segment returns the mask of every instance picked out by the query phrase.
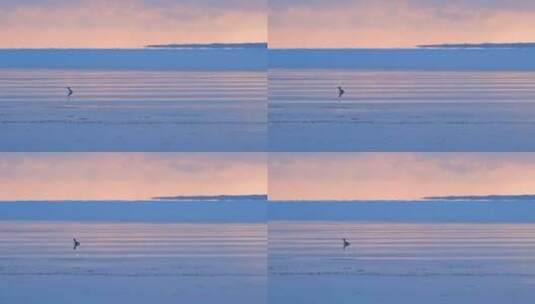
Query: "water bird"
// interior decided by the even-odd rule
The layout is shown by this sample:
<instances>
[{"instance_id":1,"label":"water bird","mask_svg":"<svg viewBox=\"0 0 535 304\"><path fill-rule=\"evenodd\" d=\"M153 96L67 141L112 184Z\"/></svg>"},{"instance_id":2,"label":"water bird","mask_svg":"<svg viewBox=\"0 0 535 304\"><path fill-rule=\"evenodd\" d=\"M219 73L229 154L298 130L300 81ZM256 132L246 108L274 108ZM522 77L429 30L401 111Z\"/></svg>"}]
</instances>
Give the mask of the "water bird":
<instances>
[{"instance_id":1,"label":"water bird","mask_svg":"<svg viewBox=\"0 0 535 304\"><path fill-rule=\"evenodd\" d=\"M73 250L76 250L79 245L80 247L80 242L78 241L74 238L73 239Z\"/></svg>"},{"instance_id":2,"label":"water bird","mask_svg":"<svg viewBox=\"0 0 535 304\"><path fill-rule=\"evenodd\" d=\"M341 239L343 240L343 247L344 249L352 244L350 242L346 240L346 238Z\"/></svg>"},{"instance_id":3,"label":"water bird","mask_svg":"<svg viewBox=\"0 0 535 304\"><path fill-rule=\"evenodd\" d=\"M73 91L71 88L72 87L67 87L67 97L71 97L71 94L72 96L74 92Z\"/></svg>"},{"instance_id":4,"label":"water bird","mask_svg":"<svg viewBox=\"0 0 535 304\"><path fill-rule=\"evenodd\" d=\"M342 96L345 92L345 90L341 89L343 88L339 86L337 87L338 89L338 98L341 98Z\"/></svg>"}]
</instances>

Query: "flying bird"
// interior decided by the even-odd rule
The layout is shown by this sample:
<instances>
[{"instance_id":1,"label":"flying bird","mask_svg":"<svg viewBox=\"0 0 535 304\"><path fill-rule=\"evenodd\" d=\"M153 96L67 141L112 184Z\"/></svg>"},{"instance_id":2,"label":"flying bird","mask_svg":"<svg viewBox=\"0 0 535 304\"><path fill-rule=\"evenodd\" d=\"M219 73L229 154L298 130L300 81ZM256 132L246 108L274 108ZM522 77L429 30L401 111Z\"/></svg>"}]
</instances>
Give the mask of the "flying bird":
<instances>
[{"instance_id":1,"label":"flying bird","mask_svg":"<svg viewBox=\"0 0 535 304\"><path fill-rule=\"evenodd\" d=\"M343 241L343 249L347 249L345 248L351 245L351 243L344 238L342 239Z\"/></svg>"},{"instance_id":2,"label":"flying bird","mask_svg":"<svg viewBox=\"0 0 535 304\"><path fill-rule=\"evenodd\" d=\"M341 98L342 96L345 92L345 90L341 89L343 88L339 86L337 87L338 89L338 98Z\"/></svg>"},{"instance_id":3,"label":"flying bird","mask_svg":"<svg viewBox=\"0 0 535 304\"><path fill-rule=\"evenodd\" d=\"M74 238L73 239L73 250L76 250L79 245L80 247L80 242L78 241Z\"/></svg>"}]
</instances>

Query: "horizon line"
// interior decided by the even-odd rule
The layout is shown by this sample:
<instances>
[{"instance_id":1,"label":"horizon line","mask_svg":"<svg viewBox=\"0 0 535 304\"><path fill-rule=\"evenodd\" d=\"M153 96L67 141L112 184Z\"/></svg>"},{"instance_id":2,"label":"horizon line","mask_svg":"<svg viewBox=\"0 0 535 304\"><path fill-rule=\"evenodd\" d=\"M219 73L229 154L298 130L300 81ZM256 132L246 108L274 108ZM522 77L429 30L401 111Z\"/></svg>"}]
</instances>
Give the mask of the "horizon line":
<instances>
[{"instance_id":1,"label":"horizon line","mask_svg":"<svg viewBox=\"0 0 535 304\"><path fill-rule=\"evenodd\" d=\"M0 200L0 203L4 202L172 202L217 201L231 202L234 200L243 201L245 200L273 202L355 202L409 202L444 201L467 200L483 201L502 200L535 200L535 194L501 194L479 195L455 195L433 196L427 196L419 198L409 199L390 199L386 198L368 199L327 199L270 199L268 194L254 194L232 195L222 194L220 195L190 195L164 196L136 199L48 199L44 200L38 199L8 200Z\"/></svg>"},{"instance_id":2,"label":"horizon line","mask_svg":"<svg viewBox=\"0 0 535 304\"><path fill-rule=\"evenodd\" d=\"M219 195L188 195L166 196L161 196L133 199L112 199L114 198L106 199L20 199L18 200L0 199L0 203L5 202L161 202L184 201L231 201L234 199L242 201L247 200L267 200L268 194L245 194L241 195L223 194Z\"/></svg>"},{"instance_id":3,"label":"horizon line","mask_svg":"<svg viewBox=\"0 0 535 304\"><path fill-rule=\"evenodd\" d=\"M273 50L326 50L361 49L365 50L400 49L432 49L437 48L452 49L457 48L461 49L512 48L535 48L535 41L498 42L445 42L425 44L418 44L411 46L396 46L378 47L356 46L324 47L320 46L312 47L269 47L269 41L246 41L242 42L211 42L201 43L197 42L179 43L155 43L142 45L135 47L85 47L81 46L75 47L57 47L53 46L37 47L0 47L0 50L26 50L30 49L41 50L45 49L72 50L77 50L81 49L90 50L95 50L118 49L116 50L159 49L173 48L182 49L205 49L203 48L218 49L265 48Z\"/></svg>"}]
</instances>

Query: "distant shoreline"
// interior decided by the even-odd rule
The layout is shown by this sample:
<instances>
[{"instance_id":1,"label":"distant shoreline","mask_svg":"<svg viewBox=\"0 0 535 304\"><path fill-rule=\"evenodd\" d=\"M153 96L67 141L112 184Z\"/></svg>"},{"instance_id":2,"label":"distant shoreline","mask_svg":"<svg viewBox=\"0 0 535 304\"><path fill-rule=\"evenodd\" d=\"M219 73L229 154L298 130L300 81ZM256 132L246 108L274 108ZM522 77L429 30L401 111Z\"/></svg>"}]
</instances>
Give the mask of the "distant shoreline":
<instances>
[{"instance_id":1,"label":"distant shoreline","mask_svg":"<svg viewBox=\"0 0 535 304\"><path fill-rule=\"evenodd\" d=\"M198 44L156 44L144 46L147 48L172 48L193 49L230 49L228 48L235 49L267 49L267 43L263 42L254 42L250 43L220 43Z\"/></svg>"},{"instance_id":2,"label":"distant shoreline","mask_svg":"<svg viewBox=\"0 0 535 304\"><path fill-rule=\"evenodd\" d=\"M472 200L480 201L482 200L491 201L516 200L535 200L535 195L531 194L524 195L471 195L457 196L453 195L449 196L431 196L422 198L425 200Z\"/></svg>"},{"instance_id":3,"label":"distant shoreline","mask_svg":"<svg viewBox=\"0 0 535 304\"><path fill-rule=\"evenodd\" d=\"M252 195L210 195L188 196L165 196L153 197L154 200L163 200L184 201L234 201L239 200L237 201L248 200L267 200L267 194L254 194Z\"/></svg>"},{"instance_id":4,"label":"distant shoreline","mask_svg":"<svg viewBox=\"0 0 535 304\"><path fill-rule=\"evenodd\" d=\"M502 48L535 48L535 42L520 42L518 43L469 43L447 44L449 43L443 44L426 44L416 46L419 48L462 48L466 49L473 48L483 49Z\"/></svg>"}]
</instances>

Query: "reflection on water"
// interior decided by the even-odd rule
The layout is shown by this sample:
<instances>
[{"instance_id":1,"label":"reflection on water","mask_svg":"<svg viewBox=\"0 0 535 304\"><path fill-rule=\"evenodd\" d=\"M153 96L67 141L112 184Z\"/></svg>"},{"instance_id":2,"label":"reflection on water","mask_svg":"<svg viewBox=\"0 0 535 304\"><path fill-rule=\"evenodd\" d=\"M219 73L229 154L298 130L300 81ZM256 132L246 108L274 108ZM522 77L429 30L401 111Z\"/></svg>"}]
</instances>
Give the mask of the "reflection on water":
<instances>
[{"instance_id":1,"label":"reflection on water","mask_svg":"<svg viewBox=\"0 0 535 304\"><path fill-rule=\"evenodd\" d=\"M370 71L350 70L295 70L274 69L269 71L269 90L270 102L331 102L337 99L337 86L342 86L346 92L343 98L344 103L357 102L361 103L402 102L410 103L419 102L508 102L535 101L535 72L525 72L503 71L494 72L476 71Z\"/></svg>"},{"instance_id":2,"label":"reflection on water","mask_svg":"<svg viewBox=\"0 0 535 304\"><path fill-rule=\"evenodd\" d=\"M125 223L85 223L63 222L5 222L0 222L0 275L92 275L115 276L259 276L265 276L266 242L265 225L248 223L186 224L167 223L163 224ZM72 249L74 236L81 244L77 249Z\"/></svg>"}]
</instances>

